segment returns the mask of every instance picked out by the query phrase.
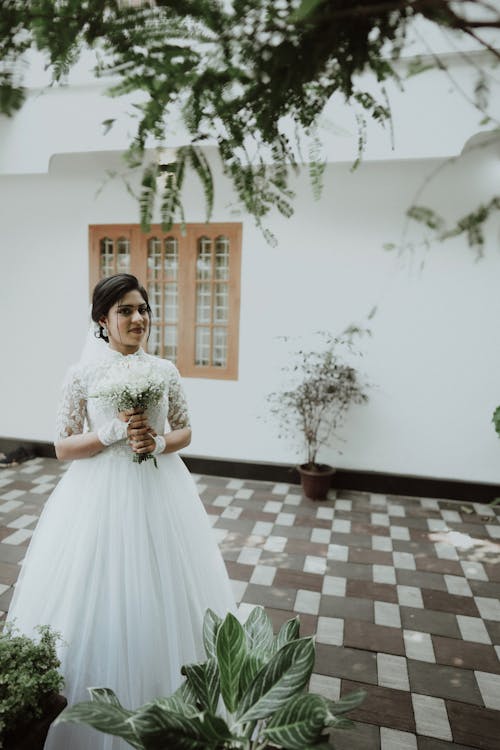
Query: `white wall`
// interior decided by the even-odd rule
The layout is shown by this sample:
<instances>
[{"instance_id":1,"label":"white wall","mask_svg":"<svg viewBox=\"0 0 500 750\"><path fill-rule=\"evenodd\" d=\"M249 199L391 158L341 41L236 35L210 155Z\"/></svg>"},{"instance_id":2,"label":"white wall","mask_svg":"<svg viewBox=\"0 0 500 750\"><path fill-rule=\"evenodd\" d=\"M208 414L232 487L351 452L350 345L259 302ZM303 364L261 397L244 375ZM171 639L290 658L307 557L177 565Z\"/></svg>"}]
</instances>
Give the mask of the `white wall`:
<instances>
[{"instance_id":1,"label":"white wall","mask_svg":"<svg viewBox=\"0 0 500 750\"><path fill-rule=\"evenodd\" d=\"M500 444L490 424L492 411L500 401L496 373L500 371L498 275L500 271L497 221L489 229L485 258L478 263L462 238L432 248L420 270L421 255L398 257L382 249L383 243L399 239L403 214L425 175L437 165L435 161L366 163L353 175L347 166L328 166L323 200L314 202L305 176L296 181L297 207L292 220L273 215L268 224L280 240L277 248L268 247L251 220L228 207L232 197L226 181L218 175L214 221L243 221L242 304L240 334L240 374L238 382L186 379L185 385L193 417L194 433L190 454L249 460L291 462L302 458L294 447L278 440L275 424L267 418L266 394L280 386L279 367L286 355L276 336L301 334L307 338L318 328L338 333L351 322L361 322L374 304L379 309L371 323L373 337L365 342L361 368L373 384L369 405L354 408L344 432L343 456L328 450L322 458L344 468L491 482L500 482ZM106 170L117 166L114 155L54 156L49 175L0 177L1 228L0 269L2 284L0 311L4 331L0 372L0 435L50 441L60 382L67 366L76 359L85 335L88 304L88 224L137 222L137 205L119 182L109 183L97 198L96 193ZM461 164L445 170L424 195L450 219L492 193L500 175L499 155L480 150L469 153ZM204 220L204 201L198 184L193 179L187 200L187 222Z\"/></svg>"}]
</instances>

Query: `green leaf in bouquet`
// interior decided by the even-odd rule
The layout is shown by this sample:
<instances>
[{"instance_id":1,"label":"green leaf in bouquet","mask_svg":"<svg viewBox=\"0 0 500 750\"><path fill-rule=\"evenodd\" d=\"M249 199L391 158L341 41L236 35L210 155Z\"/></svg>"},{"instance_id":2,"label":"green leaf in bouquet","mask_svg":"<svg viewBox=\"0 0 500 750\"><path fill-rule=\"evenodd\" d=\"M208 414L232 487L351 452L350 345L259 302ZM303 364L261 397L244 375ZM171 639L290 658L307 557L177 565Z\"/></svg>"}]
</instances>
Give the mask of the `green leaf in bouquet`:
<instances>
[{"instance_id":1,"label":"green leaf in bouquet","mask_svg":"<svg viewBox=\"0 0 500 750\"><path fill-rule=\"evenodd\" d=\"M358 707L364 700L366 696L366 691L359 689L344 696L336 702L330 702L329 707L332 714L336 715L346 713Z\"/></svg>"},{"instance_id":2,"label":"green leaf in bouquet","mask_svg":"<svg viewBox=\"0 0 500 750\"><path fill-rule=\"evenodd\" d=\"M208 658L216 657L216 640L218 631L223 620L214 612L211 609L207 609L204 617L203 626L203 641L206 654Z\"/></svg>"},{"instance_id":3,"label":"green leaf in bouquet","mask_svg":"<svg viewBox=\"0 0 500 750\"><path fill-rule=\"evenodd\" d=\"M281 626L280 630L274 639L273 646L273 652L275 653L287 643L297 639L300 637L300 621L298 615L296 617L287 621Z\"/></svg>"},{"instance_id":4,"label":"green leaf in bouquet","mask_svg":"<svg viewBox=\"0 0 500 750\"><path fill-rule=\"evenodd\" d=\"M259 606L253 608L243 627L248 639L249 649L264 652L269 651L273 643L273 631L271 622L263 607Z\"/></svg>"},{"instance_id":5,"label":"green leaf in bouquet","mask_svg":"<svg viewBox=\"0 0 500 750\"><path fill-rule=\"evenodd\" d=\"M184 665L180 671L186 676L187 680L203 709L216 713L218 703L220 694L220 681L217 660L211 657L206 663Z\"/></svg>"},{"instance_id":6,"label":"green leaf in bouquet","mask_svg":"<svg viewBox=\"0 0 500 750\"><path fill-rule=\"evenodd\" d=\"M329 712L328 702L319 695L311 694L298 694L289 699L285 705L273 715L263 733L265 737L274 743L290 750L302 750L306 746L315 742L322 735Z\"/></svg>"},{"instance_id":7,"label":"green leaf in bouquet","mask_svg":"<svg viewBox=\"0 0 500 750\"><path fill-rule=\"evenodd\" d=\"M247 650L247 639L244 629L234 615L228 613L218 631L216 642L216 649L220 678L220 690L227 710L232 714L236 711L239 695L239 685L240 673L244 663Z\"/></svg>"},{"instance_id":8,"label":"green leaf in bouquet","mask_svg":"<svg viewBox=\"0 0 500 750\"><path fill-rule=\"evenodd\" d=\"M236 718L242 723L255 719L261 719L266 718L283 706L291 696L299 692L306 686L313 668L315 655L313 638L302 638L292 641L281 648L257 674L243 695L237 711Z\"/></svg>"},{"instance_id":9,"label":"green leaf in bouquet","mask_svg":"<svg viewBox=\"0 0 500 750\"><path fill-rule=\"evenodd\" d=\"M100 731L123 739L135 748L142 749L143 746L133 727L129 723L129 719L133 716L133 712L113 703L100 701L82 702L65 709L54 722L54 724L65 723L84 723Z\"/></svg>"}]
</instances>

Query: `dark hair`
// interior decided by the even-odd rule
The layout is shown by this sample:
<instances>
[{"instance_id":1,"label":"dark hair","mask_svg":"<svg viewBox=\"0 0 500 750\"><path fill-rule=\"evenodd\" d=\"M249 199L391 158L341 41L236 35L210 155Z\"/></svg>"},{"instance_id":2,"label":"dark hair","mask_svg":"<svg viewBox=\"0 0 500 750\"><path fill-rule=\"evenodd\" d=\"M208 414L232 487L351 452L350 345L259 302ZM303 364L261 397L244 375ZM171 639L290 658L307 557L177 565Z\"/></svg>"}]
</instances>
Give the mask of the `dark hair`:
<instances>
[{"instance_id":1,"label":"dark hair","mask_svg":"<svg viewBox=\"0 0 500 750\"><path fill-rule=\"evenodd\" d=\"M151 310L146 289L141 285L136 277L130 274L118 274L101 279L96 285L93 292L91 319L100 327L96 333L96 338L101 338L107 342L110 340L104 334L103 328L99 321L102 317L107 315L111 307L125 296L128 292L137 290L143 298L147 306L148 313L151 319Z\"/></svg>"}]
</instances>

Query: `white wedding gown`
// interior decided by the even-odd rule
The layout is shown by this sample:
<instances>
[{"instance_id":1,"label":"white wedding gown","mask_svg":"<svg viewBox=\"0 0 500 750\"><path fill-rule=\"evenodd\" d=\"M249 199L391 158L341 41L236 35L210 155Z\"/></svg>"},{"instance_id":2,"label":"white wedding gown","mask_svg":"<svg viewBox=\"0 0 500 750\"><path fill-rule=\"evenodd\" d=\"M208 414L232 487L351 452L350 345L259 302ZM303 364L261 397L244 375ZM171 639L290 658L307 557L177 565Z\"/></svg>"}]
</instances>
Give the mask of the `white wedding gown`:
<instances>
[{"instance_id":1,"label":"white wedding gown","mask_svg":"<svg viewBox=\"0 0 500 750\"><path fill-rule=\"evenodd\" d=\"M73 461L48 500L36 528L17 583L8 616L22 632L32 636L36 625L48 624L61 633L65 643L59 649L66 684L63 691L70 704L88 699L87 686L112 687L124 707L136 708L154 697L170 695L182 681L180 666L204 659L201 634L203 617L208 606L223 617L227 611L237 611L224 563L192 478L178 454L163 454L157 457L158 469L151 459L141 464L133 463L131 449L124 440L109 447L94 457ZM73 368L67 378L58 419L58 438L83 432L85 421L92 432L115 415L113 408L98 398L90 398L104 372L122 355L107 348L104 360L90 366ZM140 351L135 356L153 361L165 375L166 395L159 405L147 411L150 424L159 433L189 425L187 410L176 366ZM51 728L44 750L126 750L128 743L79 725L66 724Z\"/></svg>"}]
</instances>

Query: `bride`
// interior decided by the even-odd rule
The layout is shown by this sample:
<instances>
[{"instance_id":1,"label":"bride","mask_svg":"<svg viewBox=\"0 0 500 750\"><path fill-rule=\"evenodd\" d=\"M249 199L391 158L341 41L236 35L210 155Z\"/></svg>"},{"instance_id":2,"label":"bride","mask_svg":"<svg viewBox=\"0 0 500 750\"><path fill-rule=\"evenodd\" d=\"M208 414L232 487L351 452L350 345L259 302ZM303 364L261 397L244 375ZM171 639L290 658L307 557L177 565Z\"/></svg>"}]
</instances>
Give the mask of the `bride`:
<instances>
[{"instance_id":1,"label":"bride","mask_svg":"<svg viewBox=\"0 0 500 750\"><path fill-rule=\"evenodd\" d=\"M99 281L93 293L92 317L99 338L67 376L57 420L56 457L72 463L47 502L32 538L7 617L25 634L34 635L37 624L48 624L63 635L60 655L68 704L89 699L86 686L105 686L114 689L123 706L135 708L157 696L171 694L181 682L180 665L204 659L201 636L203 616L209 606L221 616L236 609L226 570L194 483L177 452L190 443L191 435L187 409L177 369L171 362L148 355L142 348L150 329L150 310L147 293L134 276L122 273ZM112 365L129 357L152 364L164 381L164 397L144 414L137 409L117 414L105 399L93 397ZM64 724L51 728L44 750L120 750L130 746L121 741L83 726ZM149 454L157 459L134 463L132 455Z\"/></svg>"}]
</instances>

